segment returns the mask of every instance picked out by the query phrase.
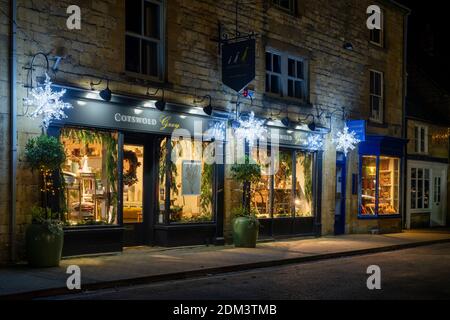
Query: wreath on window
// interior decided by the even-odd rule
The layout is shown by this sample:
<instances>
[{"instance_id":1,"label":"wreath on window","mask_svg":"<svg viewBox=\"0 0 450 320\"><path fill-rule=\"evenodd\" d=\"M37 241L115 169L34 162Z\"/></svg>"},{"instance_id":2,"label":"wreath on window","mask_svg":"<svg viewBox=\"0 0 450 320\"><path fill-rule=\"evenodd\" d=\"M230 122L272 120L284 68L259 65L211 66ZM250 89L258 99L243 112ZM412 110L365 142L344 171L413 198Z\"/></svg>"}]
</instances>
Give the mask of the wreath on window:
<instances>
[{"instance_id":1,"label":"wreath on window","mask_svg":"<svg viewBox=\"0 0 450 320\"><path fill-rule=\"evenodd\" d=\"M136 153L132 151L128 150L124 151L124 161L128 161L129 165L129 169L123 174L123 181L124 185L131 187L132 186L138 182L137 173L136 174L137 168L142 165L141 164L138 160Z\"/></svg>"}]
</instances>

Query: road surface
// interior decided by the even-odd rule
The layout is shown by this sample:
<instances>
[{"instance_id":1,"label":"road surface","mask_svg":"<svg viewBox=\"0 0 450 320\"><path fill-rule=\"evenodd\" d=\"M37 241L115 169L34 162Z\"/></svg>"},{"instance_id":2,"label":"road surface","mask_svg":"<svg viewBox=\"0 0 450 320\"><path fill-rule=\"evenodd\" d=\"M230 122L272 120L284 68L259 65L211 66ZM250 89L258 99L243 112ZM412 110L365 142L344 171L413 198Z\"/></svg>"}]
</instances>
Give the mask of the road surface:
<instances>
[{"instance_id":1,"label":"road surface","mask_svg":"<svg viewBox=\"0 0 450 320\"><path fill-rule=\"evenodd\" d=\"M383 253L336 259L307 263L260 269L186 280L174 281L90 292L53 298L54 299L86 299L90 300L107 299L183 300L224 299L334 299L450 299L450 243ZM366 269L371 265L378 265L381 270L381 290L368 290L367 285L368 274Z\"/></svg>"}]
</instances>

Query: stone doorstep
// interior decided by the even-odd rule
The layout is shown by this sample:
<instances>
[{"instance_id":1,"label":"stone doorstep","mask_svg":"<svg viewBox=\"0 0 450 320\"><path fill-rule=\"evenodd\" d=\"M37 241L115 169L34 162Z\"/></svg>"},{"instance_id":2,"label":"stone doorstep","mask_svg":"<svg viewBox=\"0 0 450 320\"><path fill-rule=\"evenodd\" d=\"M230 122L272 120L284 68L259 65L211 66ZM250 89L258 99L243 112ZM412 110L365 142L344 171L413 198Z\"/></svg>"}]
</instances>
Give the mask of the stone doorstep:
<instances>
[{"instance_id":1,"label":"stone doorstep","mask_svg":"<svg viewBox=\"0 0 450 320\"><path fill-rule=\"evenodd\" d=\"M252 269L273 267L296 263L304 263L322 260L347 257L393 251L450 242L450 237L423 241L415 239L399 244L380 246L355 250L340 251L336 252L289 258L285 259L253 262L242 264L190 270L165 274L161 274L146 276L135 278L124 278L119 280L107 281L97 281L93 280L89 283L84 284L82 291L92 291L118 287L123 287L135 285L140 285L166 281L181 280L191 278L196 278L225 273L252 270ZM63 295L80 293L80 291L71 291L64 287L52 288L4 295L0 295L0 299L13 300L25 300L59 295Z\"/></svg>"}]
</instances>

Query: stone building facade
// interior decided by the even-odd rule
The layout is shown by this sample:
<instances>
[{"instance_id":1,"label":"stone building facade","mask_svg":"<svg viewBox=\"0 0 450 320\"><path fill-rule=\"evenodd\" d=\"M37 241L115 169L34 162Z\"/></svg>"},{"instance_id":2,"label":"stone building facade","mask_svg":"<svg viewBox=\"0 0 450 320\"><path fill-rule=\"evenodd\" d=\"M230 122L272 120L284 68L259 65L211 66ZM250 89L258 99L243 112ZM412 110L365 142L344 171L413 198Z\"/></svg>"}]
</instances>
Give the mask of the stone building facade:
<instances>
[{"instance_id":1,"label":"stone building facade","mask_svg":"<svg viewBox=\"0 0 450 320\"><path fill-rule=\"evenodd\" d=\"M18 81L16 85L18 100L18 163L16 211L16 235L14 244L9 243L10 218L9 185L9 128L8 59L9 19L4 15L9 13L10 1L0 0L0 7L0 177L0 229L0 261L8 261L10 246L15 245L23 258L24 230L31 220L29 206L38 201L38 179L27 169L23 159L25 145L28 139L42 133L36 121L23 116L25 110L22 101L27 94L28 72L31 57L38 52L49 53L50 58L62 51L65 57L61 62L57 72L50 71L52 82L90 90L91 82L100 79L110 79L109 86L114 94L145 96L148 89L165 88L165 100L187 106L194 105L194 98L210 94L214 109L232 113L235 109L237 94L221 82L221 60L218 50L219 22L224 28L224 32L232 34L235 28L235 1L183 0L154 1L163 5L163 51L160 81L136 76L125 71L125 0L79 1L32 1L18 0L17 41ZM276 1L263 0L240 4L238 8L238 28L241 33L256 32L256 77L248 87L255 92L252 104L248 100L241 104L242 110L253 111L258 117L278 119L288 116L293 123L309 114L323 115L320 120L327 124L326 114L332 114L331 131L326 137L322 163L321 212L321 235L334 234L336 204L336 152L332 137L343 128L342 111L343 106L349 119L368 119L367 134L402 138L404 91L405 22L408 10L391 1L376 1L383 11L383 29L381 45L372 43L366 24L367 16L366 9L373 1L347 0L335 1L321 0L289 1L291 9L285 8ZM283 54L301 58L307 64L307 98L302 102L266 92L266 52L268 48ZM359 193L352 192L352 184L348 182L346 189L346 233L368 232L373 229L384 231L401 230L401 215L394 219L360 219L359 214ZM379 123L370 122L370 70L376 70L383 73L383 116ZM239 187L230 177L229 167L225 167L224 230L226 240L230 240L231 208L237 205ZM81 9L81 30L67 30L67 6L77 4ZM360 158L357 149L347 156L347 181L359 173ZM44 72L44 60L36 58L35 75ZM350 43L352 50L343 48Z\"/></svg>"}]
</instances>

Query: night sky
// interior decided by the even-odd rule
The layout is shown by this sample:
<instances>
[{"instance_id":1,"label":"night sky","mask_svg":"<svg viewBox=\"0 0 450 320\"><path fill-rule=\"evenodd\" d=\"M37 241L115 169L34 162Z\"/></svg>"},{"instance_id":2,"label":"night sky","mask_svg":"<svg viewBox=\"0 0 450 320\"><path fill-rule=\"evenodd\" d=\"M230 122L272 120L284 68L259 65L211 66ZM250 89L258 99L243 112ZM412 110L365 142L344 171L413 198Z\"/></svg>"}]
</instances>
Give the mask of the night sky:
<instances>
[{"instance_id":1,"label":"night sky","mask_svg":"<svg viewBox=\"0 0 450 320\"><path fill-rule=\"evenodd\" d=\"M402 0L396 1L406 6L412 10L409 20L408 53L408 63L417 65L438 83L442 87L450 91L450 81L448 81L450 69L450 63L449 59L450 55L449 45L450 31L450 19L448 16L448 11L445 5L446 1L429 0L425 1Z\"/></svg>"}]
</instances>

